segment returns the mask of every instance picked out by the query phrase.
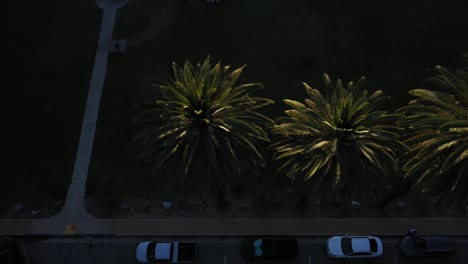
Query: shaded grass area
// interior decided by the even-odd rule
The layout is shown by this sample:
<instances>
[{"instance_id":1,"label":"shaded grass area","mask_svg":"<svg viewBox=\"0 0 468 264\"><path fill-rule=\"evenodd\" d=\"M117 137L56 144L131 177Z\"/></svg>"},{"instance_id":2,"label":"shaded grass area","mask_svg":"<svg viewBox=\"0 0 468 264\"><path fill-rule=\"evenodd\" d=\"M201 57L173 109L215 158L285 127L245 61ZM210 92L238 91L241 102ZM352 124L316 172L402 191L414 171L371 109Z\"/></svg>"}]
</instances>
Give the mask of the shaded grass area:
<instances>
[{"instance_id":1,"label":"shaded grass area","mask_svg":"<svg viewBox=\"0 0 468 264\"><path fill-rule=\"evenodd\" d=\"M5 152L7 159L2 175L2 183L0 187L0 210L11 210L11 204L24 202L27 208L59 210L51 204L54 200L64 200L72 173L91 74L93 66L100 24L101 13L92 1L65 2L54 0L50 1L10 1L6 2L7 31L4 37L7 45L6 54L6 73L7 81L2 92L7 111L4 127L7 132Z\"/></svg>"},{"instance_id":2,"label":"shaded grass area","mask_svg":"<svg viewBox=\"0 0 468 264\"><path fill-rule=\"evenodd\" d=\"M367 88L371 91L380 89L394 98L387 108L391 111L406 104L410 99L407 93L409 89L427 86L425 79L431 75L430 69L437 64L454 67L462 63L461 54L468 48L468 35L463 33L468 26L462 6L466 6L466 2L457 0L449 1L431 0L422 5L400 1L383 1L375 2L364 0L350 2L334 0L330 1L296 1L292 3L276 0L266 1L224 1L217 5L206 5L198 1L193 1L192 5L185 5L183 1L132 1L119 12L116 28L116 36L128 39L128 51L124 54L111 55L104 91L88 183L87 195L96 197L98 202L108 205L113 202L132 198L167 199L187 195L185 190L179 190L151 176L149 167L137 161L135 157L136 149L130 140L137 131L131 119L136 115L133 105L152 98L153 93L146 82L146 78L164 79L171 72L170 68L173 61L181 65L187 58L194 62L201 61L209 54L214 62L221 61L234 67L248 65L238 83L261 82L266 87L259 95L276 100L276 104L265 109L270 117L278 117L285 109L282 99L304 99L306 94L300 82L305 81L313 87L322 88L322 72L329 73L333 79L340 78L344 81L357 80L364 75L368 79ZM286 195L287 181L283 180L272 181L272 185L268 186L270 177L277 177L272 163L271 168L263 171L263 178L259 184L255 179L248 181L255 186L246 188L245 194L262 190L270 195Z\"/></svg>"}]
</instances>

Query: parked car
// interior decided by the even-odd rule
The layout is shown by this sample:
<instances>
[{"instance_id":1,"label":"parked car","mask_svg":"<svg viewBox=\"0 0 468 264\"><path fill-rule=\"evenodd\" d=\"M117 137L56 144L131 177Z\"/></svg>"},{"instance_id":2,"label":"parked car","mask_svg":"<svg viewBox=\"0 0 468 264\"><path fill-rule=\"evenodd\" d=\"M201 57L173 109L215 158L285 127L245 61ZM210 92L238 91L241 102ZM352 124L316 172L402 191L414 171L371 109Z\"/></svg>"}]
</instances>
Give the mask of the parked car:
<instances>
[{"instance_id":1,"label":"parked car","mask_svg":"<svg viewBox=\"0 0 468 264\"><path fill-rule=\"evenodd\" d=\"M343 236L335 236L331 237L327 240L326 247L327 252L331 258L372 258L379 257L383 255L383 245L381 239L377 237L373 236L354 236L347 235Z\"/></svg>"},{"instance_id":2,"label":"parked car","mask_svg":"<svg viewBox=\"0 0 468 264\"><path fill-rule=\"evenodd\" d=\"M408 256L449 256L455 254L456 250L456 245L455 240L447 237L441 236L417 235L415 231L409 233L400 241L400 248L403 255Z\"/></svg>"},{"instance_id":3,"label":"parked car","mask_svg":"<svg viewBox=\"0 0 468 264\"><path fill-rule=\"evenodd\" d=\"M290 237L269 237L259 237L247 238L242 241L241 248L241 255L245 258L251 260L273 259L280 258L292 258L297 256L297 239Z\"/></svg>"},{"instance_id":4,"label":"parked car","mask_svg":"<svg viewBox=\"0 0 468 264\"><path fill-rule=\"evenodd\" d=\"M146 242L142 242L137 245L136 254L136 258L138 262L143 263L173 263L190 264L194 264L198 263L198 251L196 243L188 242L190 243L177 241L169 242L148 241Z\"/></svg>"},{"instance_id":5,"label":"parked car","mask_svg":"<svg viewBox=\"0 0 468 264\"><path fill-rule=\"evenodd\" d=\"M0 264L30 264L30 259L29 261L28 253L24 244L22 241L11 236L0 236Z\"/></svg>"}]
</instances>

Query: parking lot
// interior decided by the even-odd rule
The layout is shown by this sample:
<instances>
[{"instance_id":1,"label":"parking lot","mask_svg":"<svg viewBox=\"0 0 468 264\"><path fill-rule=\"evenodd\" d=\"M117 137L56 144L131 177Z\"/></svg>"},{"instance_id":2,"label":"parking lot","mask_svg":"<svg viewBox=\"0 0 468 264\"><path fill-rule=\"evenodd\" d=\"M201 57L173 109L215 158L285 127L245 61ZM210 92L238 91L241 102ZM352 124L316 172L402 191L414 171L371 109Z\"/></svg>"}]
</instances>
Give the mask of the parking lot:
<instances>
[{"instance_id":1,"label":"parking lot","mask_svg":"<svg viewBox=\"0 0 468 264\"><path fill-rule=\"evenodd\" d=\"M115 237L97 239L89 238L71 239L55 238L40 240L24 238L32 263L41 264L76 264L80 263L95 264L120 264L130 264L137 263L135 257L135 250L138 242L155 239L153 237ZM326 263L332 264L337 263L349 264L358 263L393 264L465 264L468 257L468 238L462 237L456 237L457 249L455 256L446 258L413 259L404 257L400 254L398 244L400 237L382 237L384 245L384 257L376 259L362 260L345 260L330 259L325 250L326 237L298 237L298 256L294 259L260 262L255 263L309 264ZM169 241L177 239L183 241L194 241L198 243L200 264L238 264L249 263L241 257L240 252L241 237L158 237L157 239L163 241Z\"/></svg>"}]
</instances>

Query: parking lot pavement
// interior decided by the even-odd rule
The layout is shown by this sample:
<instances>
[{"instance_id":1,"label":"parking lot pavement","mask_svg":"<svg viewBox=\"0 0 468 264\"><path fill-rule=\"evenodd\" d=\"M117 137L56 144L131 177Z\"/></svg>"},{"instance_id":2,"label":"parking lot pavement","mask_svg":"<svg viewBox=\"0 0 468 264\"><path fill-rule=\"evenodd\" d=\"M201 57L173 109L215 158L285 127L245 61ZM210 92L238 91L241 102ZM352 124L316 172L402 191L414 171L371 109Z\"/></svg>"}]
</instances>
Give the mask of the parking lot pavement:
<instances>
[{"instance_id":1,"label":"parking lot pavement","mask_svg":"<svg viewBox=\"0 0 468 264\"><path fill-rule=\"evenodd\" d=\"M138 242L154 239L153 237L121 237L123 238L99 239L51 239L40 241L24 239L27 248L29 252L32 263L39 264L122 264L130 264L137 263L135 259L135 250ZM457 252L454 257L446 258L415 259L405 258L400 255L398 245L399 237L383 237L384 257L372 260L338 260L329 258L324 250L327 237L299 237L298 242L298 256L292 259L282 260L270 260L266 262L257 262L255 263L283 264L367 264L465 264L468 257L468 238L457 238ZM199 264L248 264L240 255L240 244L243 237L217 237L157 237L162 241L168 241L177 239L183 241L194 241L199 244Z\"/></svg>"},{"instance_id":2,"label":"parking lot pavement","mask_svg":"<svg viewBox=\"0 0 468 264\"><path fill-rule=\"evenodd\" d=\"M82 263L93 264L112 263L116 264L120 263L125 264L136 263L133 244L125 243L109 243L96 245L92 245L84 243L39 243L35 244L29 244L28 247L31 259L33 263L40 264L84 264Z\"/></svg>"}]
</instances>

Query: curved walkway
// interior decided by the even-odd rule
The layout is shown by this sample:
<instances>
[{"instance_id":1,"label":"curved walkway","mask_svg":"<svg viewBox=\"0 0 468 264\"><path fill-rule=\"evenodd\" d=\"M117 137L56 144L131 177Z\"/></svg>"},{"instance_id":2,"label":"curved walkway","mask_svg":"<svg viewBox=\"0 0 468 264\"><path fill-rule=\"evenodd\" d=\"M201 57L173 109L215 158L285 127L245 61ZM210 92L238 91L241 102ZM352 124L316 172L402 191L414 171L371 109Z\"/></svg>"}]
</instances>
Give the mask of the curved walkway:
<instances>
[{"instance_id":1,"label":"curved walkway","mask_svg":"<svg viewBox=\"0 0 468 264\"><path fill-rule=\"evenodd\" d=\"M70 225L74 225L78 234L148 235L239 235L254 234L277 235L309 235L322 236L336 234L346 234L402 235L410 228L416 228L423 233L453 235L468 235L468 219L464 218L395 218L373 219L366 218L340 219L98 219L91 216L87 211L84 204L85 188L89 164L93 146L96 124L107 65L108 56L110 52L115 52L117 48L123 48L123 44L116 47L112 37L113 28L117 10L125 5L128 0L96 0L96 4L104 10L94 68L92 74L79 145L72 179L65 204L59 214L49 218L34 220L20 220L14 219L0 220L0 234L26 235L31 234L63 234L66 227Z\"/></svg>"},{"instance_id":2,"label":"curved walkway","mask_svg":"<svg viewBox=\"0 0 468 264\"><path fill-rule=\"evenodd\" d=\"M108 56L110 52L115 52L117 48L122 49L119 44L114 43L112 36L117 9L123 7L129 0L96 0L96 4L103 10L103 15L93 71L91 77L87 100L76 158L71 183L69 188L64 206L58 214L52 217L43 219L33 220L30 229L32 233L63 233L66 227L71 227L79 232L88 233L105 233L110 232L110 224L108 220L98 220L91 216L86 210L84 202L86 182L87 178L89 165L93 147L96 125L107 66Z\"/></svg>"}]
</instances>

